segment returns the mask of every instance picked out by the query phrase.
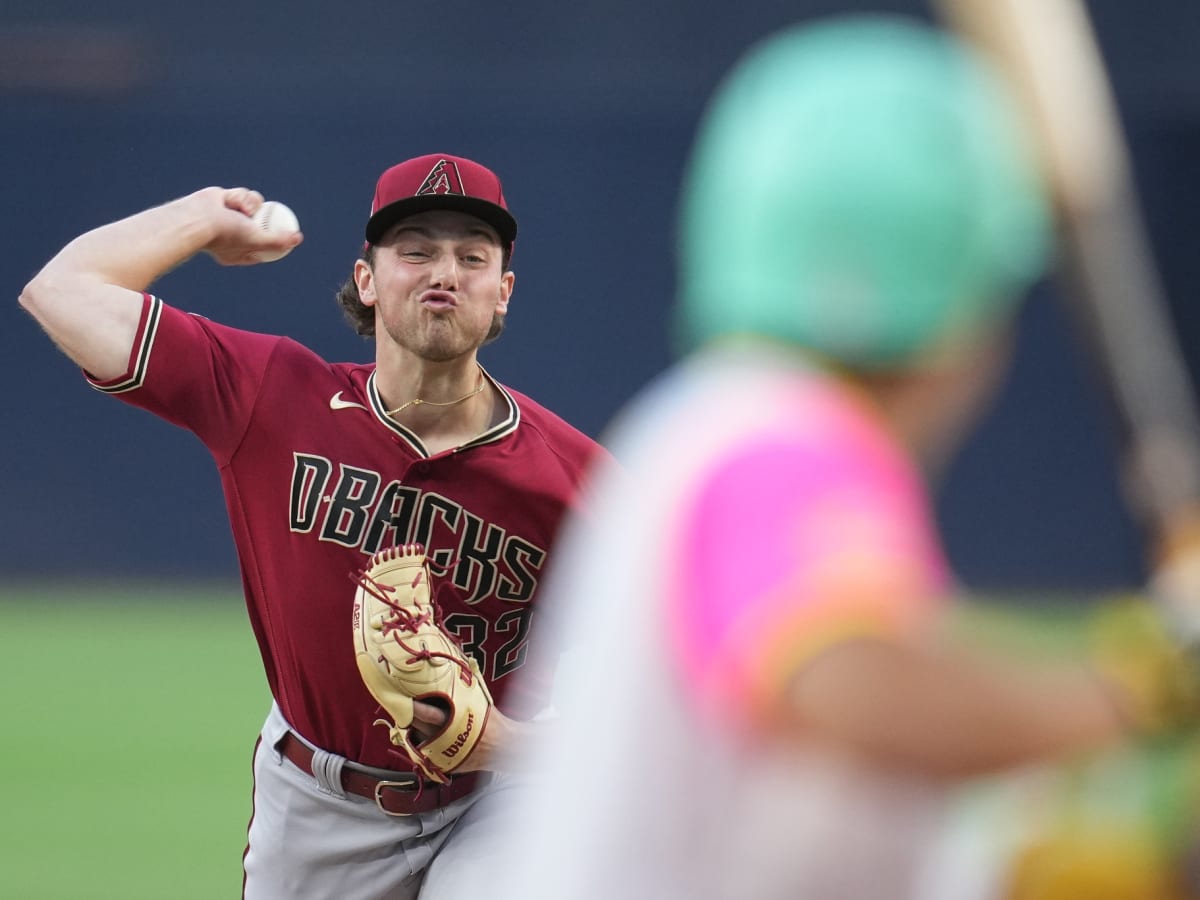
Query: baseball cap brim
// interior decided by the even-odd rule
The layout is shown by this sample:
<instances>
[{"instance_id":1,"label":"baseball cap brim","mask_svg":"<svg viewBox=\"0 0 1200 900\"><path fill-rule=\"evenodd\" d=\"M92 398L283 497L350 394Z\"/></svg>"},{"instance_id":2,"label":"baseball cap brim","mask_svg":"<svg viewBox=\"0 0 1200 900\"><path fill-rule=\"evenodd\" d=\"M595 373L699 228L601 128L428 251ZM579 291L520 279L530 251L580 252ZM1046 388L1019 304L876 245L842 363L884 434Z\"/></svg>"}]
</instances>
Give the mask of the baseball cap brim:
<instances>
[{"instance_id":1,"label":"baseball cap brim","mask_svg":"<svg viewBox=\"0 0 1200 900\"><path fill-rule=\"evenodd\" d=\"M517 233L517 224L515 219L508 211L497 205L479 198L450 194L438 194L407 197L396 201L383 207L370 217L365 228L365 239L370 244L376 244L392 226L402 219L426 211L443 209L467 213L480 219L495 229L503 244L511 250Z\"/></svg>"}]
</instances>

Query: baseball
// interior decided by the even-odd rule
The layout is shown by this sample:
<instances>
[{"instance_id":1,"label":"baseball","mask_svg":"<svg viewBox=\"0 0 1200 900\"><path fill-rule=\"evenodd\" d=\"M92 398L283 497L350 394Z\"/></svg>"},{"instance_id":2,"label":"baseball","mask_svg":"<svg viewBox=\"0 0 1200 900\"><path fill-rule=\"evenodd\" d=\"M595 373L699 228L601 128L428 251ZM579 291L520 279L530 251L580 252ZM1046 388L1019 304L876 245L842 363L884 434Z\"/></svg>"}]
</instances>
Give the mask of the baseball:
<instances>
[{"instance_id":1,"label":"baseball","mask_svg":"<svg viewBox=\"0 0 1200 900\"><path fill-rule=\"evenodd\" d=\"M299 222L293 211L283 203L276 201L265 201L253 217L254 224L264 232L276 234L289 234L299 231ZM281 250L257 250L253 255L258 262L270 262L278 260L290 253L291 248Z\"/></svg>"}]
</instances>

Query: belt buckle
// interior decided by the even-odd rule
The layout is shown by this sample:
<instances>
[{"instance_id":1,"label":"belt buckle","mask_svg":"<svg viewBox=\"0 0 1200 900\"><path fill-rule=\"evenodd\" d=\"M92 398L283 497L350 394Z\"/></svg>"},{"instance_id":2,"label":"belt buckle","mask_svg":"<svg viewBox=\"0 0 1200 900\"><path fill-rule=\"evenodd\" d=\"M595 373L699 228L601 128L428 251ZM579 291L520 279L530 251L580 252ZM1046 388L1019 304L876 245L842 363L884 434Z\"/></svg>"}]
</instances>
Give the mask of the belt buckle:
<instances>
[{"instance_id":1,"label":"belt buckle","mask_svg":"<svg viewBox=\"0 0 1200 900\"><path fill-rule=\"evenodd\" d=\"M416 814L412 812L394 812L386 808L383 804L382 793L384 789L393 789L398 790L403 787L411 787L419 784L419 779L415 777L412 781L397 781L381 780L376 783L374 789L374 797L377 807L386 815L396 817L404 817ZM404 792L415 794L415 791L409 790Z\"/></svg>"}]
</instances>

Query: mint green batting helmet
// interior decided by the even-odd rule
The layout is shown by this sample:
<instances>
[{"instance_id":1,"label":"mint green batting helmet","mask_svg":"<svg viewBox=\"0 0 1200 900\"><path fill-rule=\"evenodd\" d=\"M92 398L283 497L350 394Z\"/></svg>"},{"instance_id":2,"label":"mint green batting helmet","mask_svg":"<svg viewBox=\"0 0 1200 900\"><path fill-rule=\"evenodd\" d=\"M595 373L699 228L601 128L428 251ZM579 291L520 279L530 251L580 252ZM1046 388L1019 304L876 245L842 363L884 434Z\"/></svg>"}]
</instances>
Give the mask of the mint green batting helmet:
<instances>
[{"instance_id":1,"label":"mint green batting helmet","mask_svg":"<svg viewBox=\"0 0 1200 900\"><path fill-rule=\"evenodd\" d=\"M685 175L681 207L678 326L685 350L723 335L756 334L785 340L850 367L876 369L909 366L923 351L956 335L974 334L1009 316L1017 301L1046 268L1050 241L1049 210L1033 153L1004 84L977 56L946 33L901 17L859 15L794 26L753 47L719 87L704 116Z\"/></svg>"}]
</instances>

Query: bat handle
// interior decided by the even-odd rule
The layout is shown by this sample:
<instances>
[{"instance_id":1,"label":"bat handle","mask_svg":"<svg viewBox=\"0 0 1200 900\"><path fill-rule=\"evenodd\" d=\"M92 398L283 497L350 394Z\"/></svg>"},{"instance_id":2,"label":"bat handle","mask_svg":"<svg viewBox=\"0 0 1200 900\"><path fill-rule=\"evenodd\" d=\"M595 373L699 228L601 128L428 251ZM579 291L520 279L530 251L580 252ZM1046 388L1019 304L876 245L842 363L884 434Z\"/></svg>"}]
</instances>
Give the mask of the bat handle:
<instances>
[{"instance_id":1,"label":"bat handle","mask_svg":"<svg viewBox=\"0 0 1200 900\"><path fill-rule=\"evenodd\" d=\"M1200 653L1200 507L1190 506L1178 510L1160 527L1152 563L1154 567L1150 580L1150 590L1177 638L1189 649Z\"/></svg>"}]
</instances>

